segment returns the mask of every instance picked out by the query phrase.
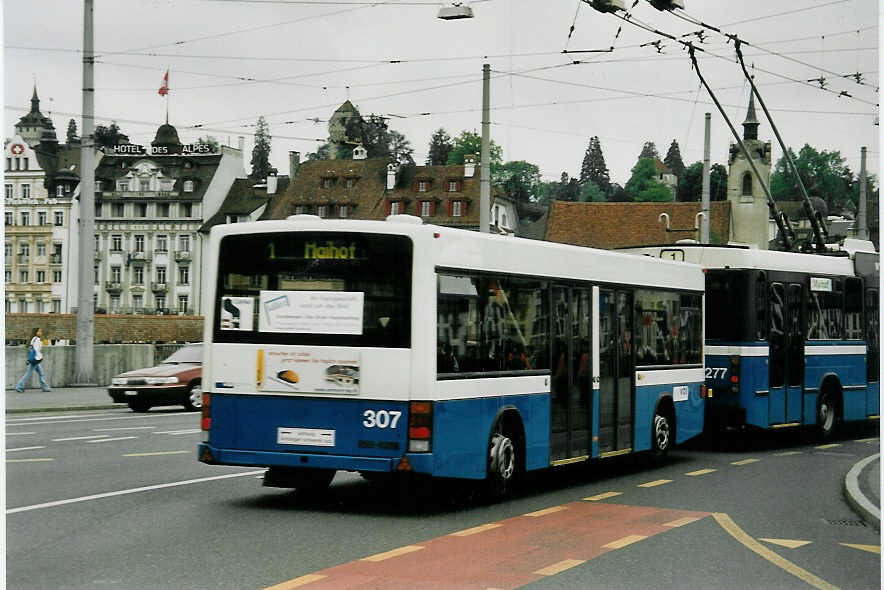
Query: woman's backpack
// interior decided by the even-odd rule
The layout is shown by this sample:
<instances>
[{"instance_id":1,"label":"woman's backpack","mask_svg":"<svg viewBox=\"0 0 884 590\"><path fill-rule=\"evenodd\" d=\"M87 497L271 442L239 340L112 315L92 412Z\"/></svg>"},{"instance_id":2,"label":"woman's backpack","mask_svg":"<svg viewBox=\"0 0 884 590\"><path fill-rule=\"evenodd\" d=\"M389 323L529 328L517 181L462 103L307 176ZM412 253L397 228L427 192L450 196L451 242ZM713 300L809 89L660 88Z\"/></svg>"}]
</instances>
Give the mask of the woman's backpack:
<instances>
[{"instance_id":1,"label":"woman's backpack","mask_svg":"<svg viewBox=\"0 0 884 590\"><path fill-rule=\"evenodd\" d=\"M35 348L31 345L29 345L28 350L27 358L27 362L30 364L36 364L37 361L36 356L36 352Z\"/></svg>"}]
</instances>

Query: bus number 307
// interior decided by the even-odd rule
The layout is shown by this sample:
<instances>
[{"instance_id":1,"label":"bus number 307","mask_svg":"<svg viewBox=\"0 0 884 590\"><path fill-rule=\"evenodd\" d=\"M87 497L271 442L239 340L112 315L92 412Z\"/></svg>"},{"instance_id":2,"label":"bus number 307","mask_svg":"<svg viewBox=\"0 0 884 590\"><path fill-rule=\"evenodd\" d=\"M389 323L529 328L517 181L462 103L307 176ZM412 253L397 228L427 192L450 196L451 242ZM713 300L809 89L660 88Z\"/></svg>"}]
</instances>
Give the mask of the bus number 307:
<instances>
[{"instance_id":1,"label":"bus number 307","mask_svg":"<svg viewBox=\"0 0 884 590\"><path fill-rule=\"evenodd\" d=\"M382 429L391 428L395 429L401 416L402 411L374 410L369 409L364 411L363 416L363 426L367 428L380 428Z\"/></svg>"}]
</instances>

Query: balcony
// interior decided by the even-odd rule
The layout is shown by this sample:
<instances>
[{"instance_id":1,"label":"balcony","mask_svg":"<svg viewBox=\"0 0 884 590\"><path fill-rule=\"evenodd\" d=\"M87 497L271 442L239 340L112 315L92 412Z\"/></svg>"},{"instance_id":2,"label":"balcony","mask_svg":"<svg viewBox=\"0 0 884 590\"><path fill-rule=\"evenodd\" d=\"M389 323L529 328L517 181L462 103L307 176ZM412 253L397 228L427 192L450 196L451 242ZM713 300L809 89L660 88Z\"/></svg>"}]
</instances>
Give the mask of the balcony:
<instances>
[{"instance_id":1,"label":"balcony","mask_svg":"<svg viewBox=\"0 0 884 590\"><path fill-rule=\"evenodd\" d=\"M27 254L20 254L16 256L17 260L17 264L29 264L30 260L30 256Z\"/></svg>"},{"instance_id":2,"label":"balcony","mask_svg":"<svg viewBox=\"0 0 884 590\"><path fill-rule=\"evenodd\" d=\"M169 289L167 283L163 282L152 282L151 287L152 291L157 292L165 292Z\"/></svg>"},{"instance_id":3,"label":"balcony","mask_svg":"<svg viewBox=\"0 0 884 590\"><path fill-rule=\"evenodd\" d=\"M50 264L54 265L58 265L62 264L62 258L61 254L51 254L50 257Z\"/></svg>"},{"instance_id":4,"label":"balcony","mask_svg":"<svg viewBox=\"0 0 884 590\"><path fill-rule=\"evenodd\" d=\"M106 291L110 292L114 292L118 293L122 291L122 284L119 282L109 282L105 284Z\"/></svg>"},{"instance_id":5,"label":"balcony","mask_svg":"<svg viewBox=\"0 0 884 590\"><path fill-rule=\"evenodd\" d=\"M136 262L142 262L150 260L150 255L144 251L135 251L131 253L131 261Z\"/></svg>"},{"instance_id":6,"label":"balcony","mask_svg":"<svg viewBox=\"0 0 884 590\"><path fill-rule=\"evenodd\" d=\"M191 252L188 250L175 250L174 256L176 261L191 261Z\"/></svg>"}]
</instances>

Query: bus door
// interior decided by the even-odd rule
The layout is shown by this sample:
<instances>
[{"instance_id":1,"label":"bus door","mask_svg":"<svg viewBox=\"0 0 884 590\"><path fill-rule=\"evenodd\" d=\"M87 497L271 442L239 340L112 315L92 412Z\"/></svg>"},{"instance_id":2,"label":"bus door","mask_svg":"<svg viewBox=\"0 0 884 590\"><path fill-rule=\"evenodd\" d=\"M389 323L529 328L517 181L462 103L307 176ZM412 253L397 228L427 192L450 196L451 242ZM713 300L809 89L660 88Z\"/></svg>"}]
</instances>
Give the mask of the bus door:
<instances>
[{"instance_id":1,"label":"bus door","mask_svg":"<svg viewBox=\"0 0 884 590\"><path fill-rule=\"evenodd\" d=\"M632 317L633 313L632 294L626 291L601 289L599 301L599 335L600 357L599 376L600 380L599 395L599 452L601 457L608 453L632 449L633 389L633 379L634 369L632 343Z\"/></svg>"},{"instance_id":2,"label":"bus door","mask_svg":"<svg viewBox=\"0 0 884 590\"><path fill-rule=\"evenodd\" d=\"M555 463L577 458L587 458L590 454L591 396L592 390L591 333L591 289L577 288L553 287L552 324L552 342L553 362L552 366L551 441L551 461Z\"/></svg>"},{"instance_id":3,"label":"bus door","mask_svg":"<svg viewBox=\"0 0 884 590\"><path fill-rule=\"evenodd\" d=\"M792 422L800 422L802 418L805 338L803 327L803 310L802 306L804 291L803 285L795 283L788 284L773 282L770 286L769 384L769 424L780 424Z\"/></svg>"}]
</instances>

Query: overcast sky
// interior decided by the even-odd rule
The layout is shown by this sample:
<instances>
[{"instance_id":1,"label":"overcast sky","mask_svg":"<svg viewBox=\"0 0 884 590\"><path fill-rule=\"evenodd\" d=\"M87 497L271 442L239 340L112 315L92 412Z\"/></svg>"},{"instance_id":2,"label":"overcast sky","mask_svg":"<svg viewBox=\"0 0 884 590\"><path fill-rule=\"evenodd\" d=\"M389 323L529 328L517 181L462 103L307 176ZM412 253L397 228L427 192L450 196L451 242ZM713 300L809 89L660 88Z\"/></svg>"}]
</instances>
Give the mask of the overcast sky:
<instances>
[{"instance_id":1,"label":"overcast sky","mask_svg":"<svg viewBox=\"0 0 884 590\"><path fill-rule=\"evenodd\" d=\"M374 113L390 116L390 126L410 139L417 163L424 163L431 134L441 126L451 135L481 129L482 63L491 65L491 138L503 148L504 159L537 163L546 179L558 179L563 171L577 176L589 138L598 135L613 180L625 184L645 140L654 142L663 157L674 138L687 165L703 159L703 113L712 112L712 161L726 164L731 135L678 44L574 0L486 0L473 2L474 19L445 21L435 17L441 4L422 0L366 3L356 0L95 0L95 109L98 125L115 120L134 143L149 144L166 115L166 100L157 94L167 67L170 71L169 118L185 144L207 134L236 147L239 135L246 136L245 166L249 164L255 120L264 114L272 134L272 164L287 174L289 150L310 153L327 135L327 118L348 97L364 116ZM859 170L860 146L869 146L869 170L878 171L878 3L874 0L686 0L682 18L660 11L643 0L631 12L633 20L678 37L701 30L690 18L716 26L757 46L743 48L748 63L754 64L757 84L787 145L840 151L855 172ZM82 127L82 0L5 1L3 14L5 137L27 109L35 82L44 114L50 114L62 142L70 117ZM703 41L699 67L740 132L750 90L723 36L710 32ZM775 162L783 154L760 109L760 137L772 141ZM614 47L610 53L581 52Z\"/></svg>"}]
</instances>

